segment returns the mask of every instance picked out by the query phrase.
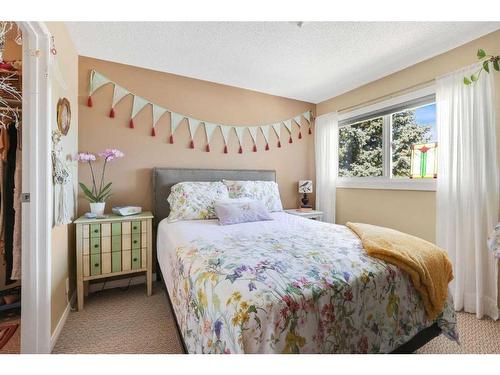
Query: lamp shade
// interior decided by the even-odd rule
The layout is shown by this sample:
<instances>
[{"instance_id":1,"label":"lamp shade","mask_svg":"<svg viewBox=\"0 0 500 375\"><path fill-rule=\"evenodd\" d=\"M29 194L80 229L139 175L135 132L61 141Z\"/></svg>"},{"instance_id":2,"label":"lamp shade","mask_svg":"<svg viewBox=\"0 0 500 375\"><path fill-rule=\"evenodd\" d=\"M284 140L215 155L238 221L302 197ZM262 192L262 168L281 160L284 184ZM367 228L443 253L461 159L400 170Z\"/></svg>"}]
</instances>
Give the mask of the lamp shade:
<instances>
[{"instance_id":1,"label":"lamp shade","mask_svg":"<svg viewBox=\"0 0 500 375\"><path fill-rule=\"evenodd\" d=\"M298 192L301 193L312 193L313 191L313 185L312 180L301 180L299 181L299 185Z\"/></svg>"}]
</instances>

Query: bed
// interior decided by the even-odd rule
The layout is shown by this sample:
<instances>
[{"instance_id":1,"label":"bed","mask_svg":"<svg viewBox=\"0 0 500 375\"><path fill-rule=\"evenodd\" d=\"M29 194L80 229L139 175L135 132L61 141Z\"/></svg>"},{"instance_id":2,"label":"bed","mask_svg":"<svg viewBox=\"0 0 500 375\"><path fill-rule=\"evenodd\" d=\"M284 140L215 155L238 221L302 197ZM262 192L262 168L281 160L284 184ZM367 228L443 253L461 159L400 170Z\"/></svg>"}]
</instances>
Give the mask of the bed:
<instances>
[{"instance_id":1,"label":"bed","mask_svg":"<svg viewBox=\"0 0 500 375\"><path fill-rule=\"evenodd\" d=\"M258 180L275 181L275 171L257 171L155 168L153 174L155 219L157 224L157 257L182 342L187 353L407 353L412 352L439 334L443 334L452 340L457 340L456 319L450 299L445 305L445 309L435 321L428 321L420 298L406 275L396 267L368 256L362 247L359 240L347 227L319 222L280 212L271 213L273 220L222 226L215 220L197 220L167 223L169 208L166 199L172 186L181 181Z\"/></svg>"}]
</instances>

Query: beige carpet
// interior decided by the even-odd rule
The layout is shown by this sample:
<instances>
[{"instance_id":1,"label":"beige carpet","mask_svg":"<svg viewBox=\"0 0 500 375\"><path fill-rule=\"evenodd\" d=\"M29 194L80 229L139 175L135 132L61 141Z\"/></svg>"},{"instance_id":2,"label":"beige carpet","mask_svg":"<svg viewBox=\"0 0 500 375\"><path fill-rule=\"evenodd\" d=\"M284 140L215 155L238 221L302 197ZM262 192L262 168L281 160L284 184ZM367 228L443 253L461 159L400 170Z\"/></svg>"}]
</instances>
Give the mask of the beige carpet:
<instances>
[{"instance_id":1,"label":"beige carpet","mask_svg":"<svg viewBox=\"0 0 500 375\"><path fill-rule=\"evenodd\" d=\"M54 349L53 353L182 353L181 345L177 337L175 323L171 312L169 308L165 292L161 283L155 283L152 296L148 298L145 293L145 286L141 285L131 287L127 290L119 289L108 290L90 295L82 312L71 312L59 339ZM500 321L478 320L471 314L459 313L458 318L461 346L441 336L435 339L420 349L417 353L500 353Z\"/></svg>"}]
</instances>

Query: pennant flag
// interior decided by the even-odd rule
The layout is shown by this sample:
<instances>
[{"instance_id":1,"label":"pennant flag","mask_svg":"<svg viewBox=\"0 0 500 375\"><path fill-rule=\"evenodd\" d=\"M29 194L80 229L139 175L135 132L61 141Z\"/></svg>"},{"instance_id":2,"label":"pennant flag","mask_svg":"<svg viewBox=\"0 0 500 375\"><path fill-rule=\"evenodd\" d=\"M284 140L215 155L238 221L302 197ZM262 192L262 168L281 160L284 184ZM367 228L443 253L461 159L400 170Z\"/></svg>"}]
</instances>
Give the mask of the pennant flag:
<instances>
[{"instance_id":1,"label":"pennant flag","mask_svg":"<svg viewBox=\"0 0 500 375\"><path fill-rule=\"evenodd\" d=\"M169 143L173 144L174 143L174 139L173 134L174 136L175 131L182 121L183 121L184 117L183 115L174 112L170 112L171 116L171 123L170 121L171 127L171 131L169 139Z\"/></svg>"},{"instance_id":2,"label":"pennant flag","mask_svg":"<svg viewBox=\"0 0 500 375\"><path fill-rule=\"evenodd\" d=\"M109 80L109 79L98 72L93 70L91 74L91 82L90 86L89 95L91 95L98 89L104 85L112 81Z\"/></svg>"},{"instance_id":3,"label":"pennant flag","mask_svg":"<svg viewBox=\"0 0 500 375\"><path fill-rule=\"evenodd\" d=\"M237 126L239 127L234 127L239 143L239 149L238 153L240 153L240 155L243 151L242 147L243 145L243 133L245 129L245 127L241 126Z\"/></svg>"},{"instance_id":4,"label":"pennant flag","mask_svg":"<svg viewBox=\"0 0 500 375\"><path fill-rule=\"evenodd\" d=\"M309 111L307 111L302 114L305 119L310 123L311 119L311 112Z\"/></svg>"},{"instance_id":5,"label":"pennant flag","mask_svg":"<svg viewBox=\"0 0 500 375\"><path fill-rule=\"evenodd\" d=\"M99 88L111 81L101 74L94 70L92 70L90 75L89 82L89 91L87 103L88 107L92 107L93 104L92 101L91 95Z\"/></svg>"},{"instance_id":6,"label":"pennant flag","mask_svg":"<svg viewBox=\"0 0 500 375\"><path fill-rule=\"evenodd\" d=\"M278 140L277 147L280 148L281 146L280 138L281 134L281 123L276 123L271 125L278 138Z\"/></svg>"},{"instance_id":7,"label":"pennant flag","mask_svg":"<svg viewBox=\"0 0 500 375\"><path fill-rule=\"evenodd\" d=\"M290 119L288 120L283 121L283 123L287 129L289 133L289 143L293 143L292 136L292 120Z\"/></svg>"},{"instance_id":8,"label":"pennant flag","mask_svg":"<svg viewBox=\"0 0 500 375\"><path fill-rule=\"evenodd\" d=\"M207 142L206 148L206 152L210 152L210 142L213 134L218 125L208 122L204 122L204 126Z\"/></svg>"},{"instance_id":9,"label":"pennant flag","mask_svg":"<svg viewBox=\"0 0 500 375\"><path fill-rule=\"evenodd\" d=\"M200 125L200 121L192 118L188 118L188 125L191 139L190 144L190 148L194 149L194 136L199 125Z\"/></svg>"},{"instance_id":10,"label":"pennant flag","mask_svg":"<svg viewBox=\"0 0 500 375\"><path fill-rule=\"evenodd\" d=\"M153 108L152 114L153 118L153 122L151 135L154 136L156 136L155 128L157 123L159 120L167 111L166 109L154 104L153 105L152 104Z\"/></svg>"},{"instance_id":11,"label":"pennant flag","mask_svg":"<svg viewBox=\"0 0 500 375\"><path fill-rule=\"evenodd\" d=\"M252 138L253 142L253 152L257 152L257 133L258 127L249 127L247 128Z\"/></svg>"},{"instance_id":12,"label":"pennant flag","mask_svg":"<svg viewBox=\"0 0 500 375\"><path fill-rule=\"evenodd\" d=\"M263 125L265 126L260 126L261 131L266 142L265 151L269 150L269 144L270 130L271 126L269 125Z\"/></svg>"},{"instance_id":13,"label":"pennant flag","mask_svg":"<svg viewBox=\"0 0 500 375\"><path fill-rule=\"evenodd\" d=\"M233 127L231 126L224 126L222 125L218 127L221 129L221 134L222 134L225 146L224 147L224 153L228 153L228 149L227 145L228 141L229 133Z\"/></svg>"},{"instance_id":14,"label":"pennant flag","mask_svg":"<svg viewBox=\"0 0 500 375\"><path fill-rule=\"evenodd\" d=\"M113 95L112 104L109 115L110 119L115 117L115 113L114 108L117 103L124 97L129 94L129 92L120 86L114 83L113 88Z\"/></svg>"},{"instance_id":15,"label":"pennant flag","mask_svg":"<svg viewBox=\"0 0 500 375\"><path fill-rule=\"evenodd\" d=\"M118 102L122 99L129 94L129 91L120 86L116 84L114 86L113 99L112 103L112 107L115 107Z\"/></svg>"},{"instance_id":16,"label":"pennant flag","mask_svg":"<svg viewBox=\"0 0 500 375\"><path fill-rule=\"evenodd\" d=\"M300 139L302 138L301 127L301 116L303 115L299 115L295 117L294 118L295 123L299 126L299 131L298 138Z\"/></svg>"},{"instance_id":17,"label":"pennant flag","mask_svg":"<svg viewBox=\"0 0 500 375\"><path fill-rule=\"evenodd\" d=\"M137 96L134 95L133 99L133 103L131 117L130 124L130 128L134 128L134 124L133 120L138 113L148 104L151 104L144 99L144 98Z\"/></svg>"}]
</instances>

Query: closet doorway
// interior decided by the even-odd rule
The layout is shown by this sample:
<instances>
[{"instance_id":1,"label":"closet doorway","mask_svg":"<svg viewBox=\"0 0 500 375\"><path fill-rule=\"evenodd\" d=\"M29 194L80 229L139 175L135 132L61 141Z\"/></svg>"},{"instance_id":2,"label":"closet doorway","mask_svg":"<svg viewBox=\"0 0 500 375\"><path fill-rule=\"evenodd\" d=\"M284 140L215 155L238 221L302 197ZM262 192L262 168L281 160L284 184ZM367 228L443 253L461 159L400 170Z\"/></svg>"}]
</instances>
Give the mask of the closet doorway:
<instances>
[{"instance_id":1,"label":"closet doorway","mask_svg":"<svg viewBox=\"0 0 500 375\"><path fill-rule=\"evenodd\" d=\"M0 21L0 353L48 353L50 349L50 265L51 215L52 197L50 148L50 35L44 24L39 22L14 22Z\"/></svg>"},{"instance_id":2,"label":"closet doorway","mask_svg":"<svg viewBox=\"0 0 500 375\"><path fill-rule=\"evenodd\" d=\"M22 247L21 240L22 216L21 212L22 178L22 54L22 33L20 27L13 22L0 22L0 252L1 256L0 263L0 353L15 354L20 353L21 349L21 256Z\"/></svg>"}]
</instances>

